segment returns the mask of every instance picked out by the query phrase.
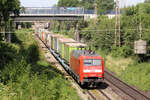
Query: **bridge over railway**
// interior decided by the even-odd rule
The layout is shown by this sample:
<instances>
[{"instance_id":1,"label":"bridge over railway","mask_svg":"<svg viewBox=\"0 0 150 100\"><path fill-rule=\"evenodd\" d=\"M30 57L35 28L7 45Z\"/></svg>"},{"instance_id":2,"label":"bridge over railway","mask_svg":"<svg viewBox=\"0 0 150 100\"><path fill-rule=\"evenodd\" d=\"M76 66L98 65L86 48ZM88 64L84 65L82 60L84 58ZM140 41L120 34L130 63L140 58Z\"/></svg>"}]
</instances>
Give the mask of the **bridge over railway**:
<instances>
[{"instance_id":1,"label":"bridge over railway","mask_svg":"<svg viewBox=\"0 0 150 100\"><path fill-rule=\"evenodd\" d=\"M57 20L83 20L84 18L84 8L78 7L26 7L25 10L26 11L20 10L20 12L19 16L17 16L11 15L11 18L14 19L15 22L27 22L42 21Z\"/></svg>"}]
</instances>

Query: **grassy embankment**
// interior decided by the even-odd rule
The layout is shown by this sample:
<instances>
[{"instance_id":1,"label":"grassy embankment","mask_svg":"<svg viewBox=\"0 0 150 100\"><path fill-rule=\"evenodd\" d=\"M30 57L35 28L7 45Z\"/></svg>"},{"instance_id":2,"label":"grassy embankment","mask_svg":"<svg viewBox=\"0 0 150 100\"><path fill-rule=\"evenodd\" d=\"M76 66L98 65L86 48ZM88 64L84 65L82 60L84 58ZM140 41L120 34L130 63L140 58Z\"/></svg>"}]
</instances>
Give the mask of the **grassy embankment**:
<instances>
[{"instance_id":1,"label":"grassy embankment","mask_svg":"<svg viewBox=\"0 0 150 100\"><path fill-rule=\"evenodd\" d=\"M64 78L62 73L53 66L48 63L45 59L43 51L41 51L38 47L37 43L32 37L32 33L34 32L30 29L24 29L16 31L15 35L13 35L13 43L9 44L10 43L0 42L0 71L1 84L0 82L0 99L3 100L80 100L80 99L77 94L76 91L66 79Z\"/></svg>"},{"instance_id":2,"label":"grassy embankment","mask_svg":"<svg viewBox=\"0 0 150 100\"><path fill-rule=\"evenodd\" d=\"M114 54L105 55L104 53L103 56L105 59L105 67L106 67L117 75L121 79L129 84L137 87L138 89L146 91L150 90L150 62L148 61L143 63L142 61L141 63L137 62L137 61L136 57L130 57L126 58L122 57L115 57L111 56ZM103 53L98 52L101 54Z\"/></svg>"}]
</instances>

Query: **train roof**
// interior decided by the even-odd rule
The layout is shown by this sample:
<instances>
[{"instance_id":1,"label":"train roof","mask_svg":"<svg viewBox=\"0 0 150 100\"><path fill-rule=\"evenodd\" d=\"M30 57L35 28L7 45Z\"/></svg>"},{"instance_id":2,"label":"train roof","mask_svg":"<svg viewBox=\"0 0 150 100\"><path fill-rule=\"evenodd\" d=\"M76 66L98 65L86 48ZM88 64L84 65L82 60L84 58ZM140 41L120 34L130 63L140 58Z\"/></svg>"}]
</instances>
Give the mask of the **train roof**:
<instances>
[{"instance_id":1,"label":"train roof","mask_svg":"<svg viewBox=\"0 0 150 100\"><path fill-rule=\"evenodd\" d=\"M73 50L72 53L73 56L77 58L81 56L90 56L94 57L97 56L101 56L97 54L96 54L93 52L87 51L89 50L83 50L85 51L81 50Z\"/></svg>"},{"instance_id":2,"label":"train roof","mask_svg":"<svg viewBox=\"0 0 150 100\"><path fill-rule=\"evenodd\" d=\"M49 33L49 31L44 29L41 29L39 30L45 33Z\"/></svg>"},{"instance_id":3,"label":"train roof","mask_svg":"<svg viewBox=\"0 0 150 100\"><path fill-rule=\"evenodd\" d=\"M88 45L81 43L78 42L74 43L67 43L65 44L71 47L86 47Z\"/></svg>"},{"instance_id":4,"label":"train roof","mask_svg":"<svg viewBox=\"0 0 150 100\"><path fill-rule=\"evenodd\" d=\"M47 30L44 31L47 33L49 33L49 31Z\"/></svg>"},{"instance_id":5,"label":"train roof","mask_svg":"<svg viewBox=\"0 0 150 100\"><path fill-rule=\"evenodd\" d=\"M65 37L63 35L57 34L51 34L52 37Z\"/></svg>"},{"instance_id":6,"label":"train roof","mask_svg":"<svg viewBox=\"0 0 150 100\"><path fill-rule=\"evenodd\" d=\"M67 43L76 42L76 41L71 38L59 38L59 41L64 43L69 42Z\"/></svg>"}]
</instances>

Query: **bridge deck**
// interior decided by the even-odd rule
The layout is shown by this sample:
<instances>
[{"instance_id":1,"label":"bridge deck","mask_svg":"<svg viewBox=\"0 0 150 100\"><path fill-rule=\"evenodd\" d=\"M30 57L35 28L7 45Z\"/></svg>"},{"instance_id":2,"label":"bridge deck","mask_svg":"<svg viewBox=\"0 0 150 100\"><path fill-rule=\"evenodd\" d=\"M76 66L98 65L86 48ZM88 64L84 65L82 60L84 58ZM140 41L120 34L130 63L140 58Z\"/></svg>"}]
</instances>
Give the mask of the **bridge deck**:
<instances>
[{"instance_id":1,"label":"bridge deck","mask_svg":"<svg viewBox=\"0 0 150 100\"><path fill-rule=\"evenodd\" d=\"M79 7L54 7L46 8L36 7L30 8L32 7L28 8L30 7L24 9L26 10L24 11L21 10L19 16L17 16L11 15L11 19L12 18L16 21L41 21L56 20L80 20L84 19L84 9Z\"/></svg>"}]
</instances>

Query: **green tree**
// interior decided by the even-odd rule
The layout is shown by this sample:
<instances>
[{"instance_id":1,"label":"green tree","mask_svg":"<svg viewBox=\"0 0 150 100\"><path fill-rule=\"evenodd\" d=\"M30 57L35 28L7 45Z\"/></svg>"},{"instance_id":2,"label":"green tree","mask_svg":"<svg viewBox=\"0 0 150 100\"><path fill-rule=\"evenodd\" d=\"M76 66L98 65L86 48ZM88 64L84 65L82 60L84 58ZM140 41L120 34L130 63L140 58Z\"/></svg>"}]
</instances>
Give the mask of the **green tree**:
<instances>
[{"instance_id":1,"label":"green tree","mask_svg":"<svg viewBox=\"0 0 150 100\"><path fill-rule=\"evenodd\" d=\"M98 9L98 12L102 13L106 13L106 11L111 10L113 10L115 5L115 4L114 0L96 0L97 5Z\"/></svg>"},{"instance_id":2,"label":"green tree","mask_svg":"<svg viewBox=\"0 0 150 100\"><path fill-rule=\"evenodd\" d=\"M146 0L143 2L147 3L150 3L150 0Z\"/></svg>"},{"instance_id":3,"label":"green tree","mask_svg":"<svg viewBox=\"0 0 150 100\"><path fill-rule=\"evenodd\" d=\"M112 10L113 9L115 4L114 1L115 0L59 0L57 5L60 7L77 7L78 6L86 8L84 9L89 9L94 10L94 4L96 3L97 4L98 12L100 13L104 12L102 13L106 13L107 10Z\"/></svg>"},{"instance_id":4,"label":"green tree","mask_svg":"<svg viewBox=\"0 0 150 100\"><path fill-rule=\"evenodd\" d=\"M77 0L59 0L57 5L60 7L77 7L79 5L79 1Z\"/></svg>"},{"instance_id":5,"label":"green tree","mask_svg":"<svg viewBox=\"0 0 150 100\"><path fill-rule=\"evenodd\" d=\"M94 9L94 4L95 0L83 0L80 2L80 6L82 6L86 9Z\"/></svg>"},{"instance_id":6,"label":"green tree","mask_svg":"<svg viewBox=\"0 0 150 100\"><path fill-rule=\"evenodd\" d=\"M20 1L18 0L1 0L0 3L0 23L2 27L1 26L1 31L3 31L4 32L3 35L5 40L5 27L5 26L8 21L9 21L10 15L11 14L19 15L17 14L19 14L20 6Z\"/></svg>"},{"instance_id":7,"label":"green tree","mask_svg":"<svg viewBox=\"0 0 150 100\"><path fill-rule=\"evenodd\" d=\"M98 12L101 13L106 13L107 10L112 10L113 9L115 4L114 1L115 0L82 0L80 4L82 6L86 9L94 9L94 4L96 3L97 4Z\"/></svg>"}]
</instances>

